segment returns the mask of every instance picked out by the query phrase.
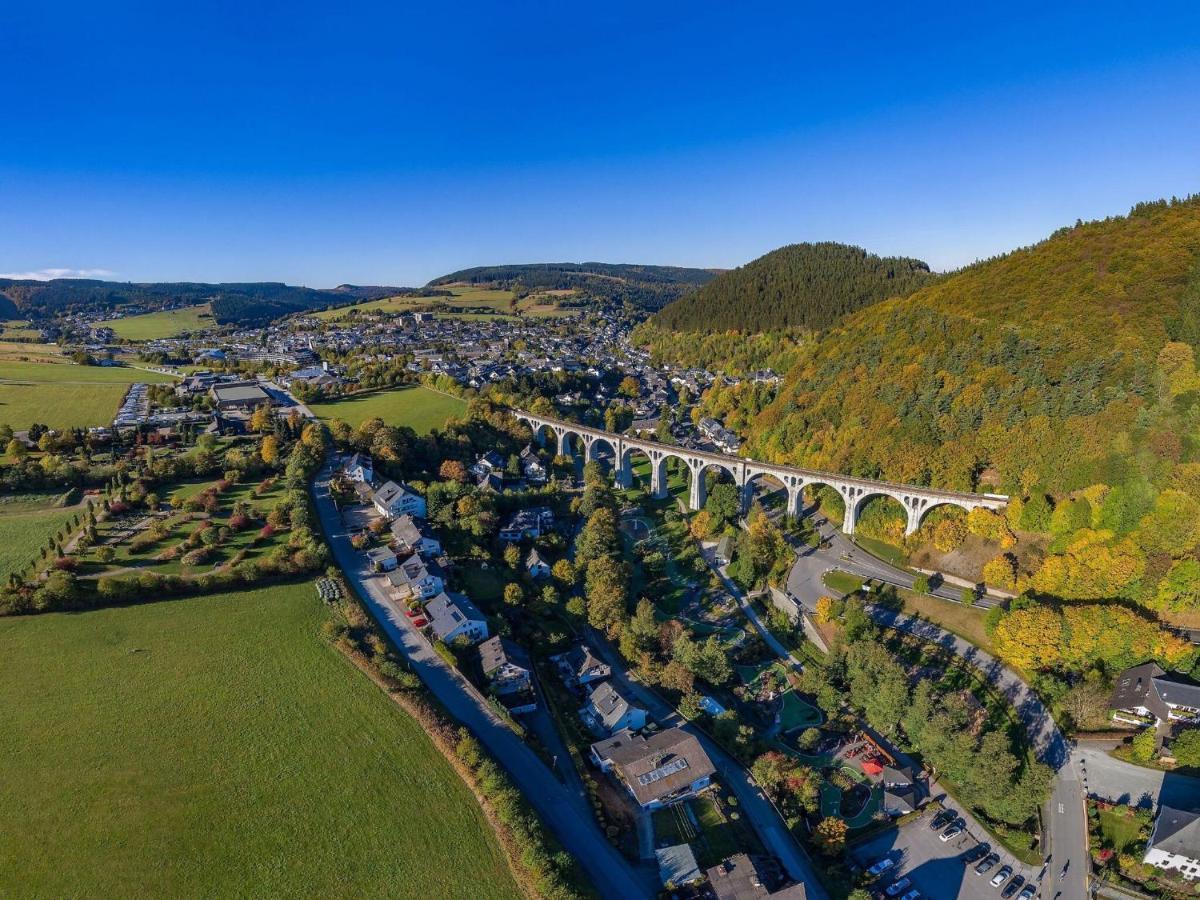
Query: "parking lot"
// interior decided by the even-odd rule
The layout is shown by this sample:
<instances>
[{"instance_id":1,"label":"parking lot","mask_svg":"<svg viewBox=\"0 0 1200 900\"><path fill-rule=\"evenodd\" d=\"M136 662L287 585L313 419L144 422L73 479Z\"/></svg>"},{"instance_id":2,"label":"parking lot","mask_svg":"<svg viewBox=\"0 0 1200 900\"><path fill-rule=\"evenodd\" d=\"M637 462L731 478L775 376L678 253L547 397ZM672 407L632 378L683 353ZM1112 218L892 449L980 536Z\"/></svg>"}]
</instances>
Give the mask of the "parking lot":
<instances>
[{"instance_id":1,"label":"parking lot","mask_svg":"<svg viewBox=\"0 0 1200 900\"><path fill-rule=\"evenodd\" d=\"M1036 880L1039 871L1018 862L1001 848L992 847L991 851L1000 855L1000 859L985 875L974 872L975 862L964 865L962 858L980 843L969 825L962 834L946 842L939 840L944 827L931 831L930 822L937 811L933 810L897 829L893 829L853 849L852 855L865 868L886 857L896 862L872 889L873 894L883 897L885 888L899 879L908 878L913 884L904 890L918 889L925 900L955 900L959 898L997 900L1009 882L994 888L989 881L1005 864L1012 867L1014 876ZM979 832L978 836L984 843L994 844L986 834Z\"/></svg>"}]
</instances>

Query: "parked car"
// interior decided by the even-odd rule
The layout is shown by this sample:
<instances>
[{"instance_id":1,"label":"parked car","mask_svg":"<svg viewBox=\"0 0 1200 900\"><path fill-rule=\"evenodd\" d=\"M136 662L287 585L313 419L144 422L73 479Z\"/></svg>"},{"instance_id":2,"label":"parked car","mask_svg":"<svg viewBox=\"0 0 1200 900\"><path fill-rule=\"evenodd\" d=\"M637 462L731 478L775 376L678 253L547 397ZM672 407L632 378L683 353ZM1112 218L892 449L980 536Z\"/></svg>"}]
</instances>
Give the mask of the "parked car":
<instances>
[{"instance_id":1,"label":"parked car","mask_svg":"<svg viewBox=\"0 0 1200 900\"><path fill-rule=\"evenodd\" d=\"M405 615L411 619L420 616L420 610L416 609L410 609L405 612Z\"/></svg>"},{"instance_id":2,"label":"parked car","mask_svg":"<svg viewBox=\"0 0 1200 900\"><path fill-rule=\"evenodd\" d=\"M921 896L919 890L914 889L899 899L902 900L920 900Z\"/></svg>"},{"instance_id":3,"label":"parked car","mask_svg":"<svg viewBox=\"0 0 1200 900\"><path fill-rule=\"evenodd\" d=\"M929 826L931 830L937 831L955 818L956 814L953 810L945 809L935 815L931 821Z\"/></svg>"},{"instance_id":4,"label":"parked car","mask_svg":"<svg viewBox=\"0 0 1200 900\"><path fill-rule=\"evenodd\" d=\"M413 620L412 624L416 627L420 628L424 627L428 624L427 620L423 617L418 617Z\"/></svg>"},{"instance_id":5,"label":"parked car","mask_svg":"<svg viewBox=\"0 0 1200 900\"><path fill-rule=\"evenodd\" d=\"M1025 885L1018 897L1018 900L1033 900L1037 889L1035 884L1031 882Z\"/></svg>"},{"instance_id":6,"label":"parked car","mask_svg":"<svg viewBox=\"0 0 1200 900\"><path fill-rule=\"evenodd\" d=\"M993 868L1000 860L999 854L992 853L975 866L975 872L981 875L985 874Z\"/></svg>"},{"instance_id":7,"label":"parked car","mask_svg":"<svg viewBox=\"0 0 1200 900\"><path fill-rule=\"evenodd\" d=\"M990 844L983 842L977 844L964 853L962 857L964 864L970 864L987 856L990 851Z\"/></svg>"},{"instance_id":8,"label":"parked car","mask_svg":"<svg viewBox=\"0 0 1200 900\"><path fill-rule=\"evenodd\" d=\"M1020 875L1016 875L1003 890L1001 894L1002 898L1010 898L1014 895L1024 882L1024 878Z\"/></svg>"},{"instance_id":9,"label":"parked car","mask_svg":"<svg viewBox=\"0 0 1200 900\"><path fill-rule=\"evenodd\" d=\"M867 876L877 876L885 872L894 867L896 863L894 859L885 857L879 860L866 870Z\"/></svg>"},{"instance_id":10,"label":"parked car","mask_svg":"<svg viewBox=\"0 0 1200 900\"><path fill-rule=\"evenodd\" d=\"M990 882L993 887L998 887L1011 876L1013 871L1011 866L1005 864L992 878Z\"/></svg>"},{"instance_id":11,"label":"parked car","mask_svg":"<svg viewBox=\"0 0 1200 900\"><path fill-rule=\"evenodd\" d=\"M886 888L885 893L888 897L896 897L903 893L906 889L910 887L912 883L910 878L903 877Z\"/></svg>"},{"instance_id":12,"label":"parked car","mask_svg":"<svg viewBox=\"0 0 1200 900\"><path fill-rule=\"evenodd\" d=\"M962 834L964 830L962 825L958 823L955 823L945 830L939 837L942 842L947 842Z\"/></svg>"}]
</instances>

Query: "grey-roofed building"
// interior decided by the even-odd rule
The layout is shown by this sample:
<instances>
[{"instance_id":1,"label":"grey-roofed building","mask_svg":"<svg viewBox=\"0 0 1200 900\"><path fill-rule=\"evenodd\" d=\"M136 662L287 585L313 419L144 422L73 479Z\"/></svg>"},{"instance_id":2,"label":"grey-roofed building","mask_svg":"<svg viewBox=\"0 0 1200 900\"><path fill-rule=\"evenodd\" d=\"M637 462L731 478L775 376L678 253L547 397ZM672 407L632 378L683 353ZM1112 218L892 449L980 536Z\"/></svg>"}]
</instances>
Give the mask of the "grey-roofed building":
<instances>
[{"instance_id":1,"label":"grey-roofed building","mask_svg":"<svg viewBox=\"0 0 1200 900\"><path fill-rule=\"evenodd\" d=\"M1180 810L1166 805L1161 805L1147 847L1143 862L1165 870L1176 870L1188 881L1200 874L1200 812Z\"/></svg>"},{"instance_id":2,"label":"grey-roofed building","mask_svg":"<svg viewBox=\"0 0 1200 900\"><path fill-rule=\"evenodd\" d=\"M602 682L590 690L587 704L580 710L580 714L591 731L597 735L608 735L623 729L638 731L645 727L647 718L646 710L632 704L618 690L611 682Z\"/></svg>"},{"instance_id":3,"label":"grey-roofed building","mask_svg":"<svg viewBox=\"0 0 1200 900\"><path fill-rule=\"evenodd\" d=\"M686 885L700 881L704 876L697 863L694 853L688 844L684 843L654 850L661 883L664 887L669 889Z\"/></svg>"},{"instance_id":4,"label":"grey-roofed building","mask_svg":"<svg viewBox=\"0 0 1200 900\"><path fill-rule=\"evenodd\" d=\"M760 857L751 857L744 853L737 853L718 865L707 870L706 874L711 888L717 900L764 900L768 898L775 900L806 900L807 893L803 884L791 884L773 861Z\"/></svg>"},{"instance_id":5,"label":"grey-roofed building","mask_svg":"<svg viewBox=\"0 0 1200 900\"><path fill-rule=\"evenodd\" d=\"M530 576L535 579L539 579L549 577L551 573L551 566L542 559L536 548L531 549L525 560L525 567Z\"/></svg>"},{"instance_id":6,"label":"grey-roofed building","mask_svg":"<svg viewBox=\"0 0 1200 900\"><path fill-rule=\"evenodd\" d=\"M267 391L256 382L252 381L239 381L214 384L210 389L210 395L217 409L222 411L231 409L252 410L263 404L271 405L271 399Z\"/></svg>"},{"instance_id":7,"label":"grey-roofed building","mask_svg":"<svg viewBox=\"0 0 1200 900\"><path fill-rule=\"evenodd\" d=\"M619 731L611 737L591 745L591 757L603 771L616 773L642 809L655 809L689 797L708 787L716 769L696 737L680 728L669 728L647 738L627 730Z\"/></svg>"},{"instance_id":8,"label":"grey-roofed building","mask_svg":"<svg viewBox=\"0 0 1200 900\"><path fill-rule=\"evenodd\" d=\"M436 561L428 561L418 555L413 555L397 566L394 570L386 573L395 599L426 599L434 596L444 589L444 574Z\"/></svg>"},{"instance_id":9,"label":"grey-roofed building","mask_svg":"<svg viewBox=\"0 0 1200 900\"><path fill-rule=\"evenodd\" d=\"M1188 721L1200 717L1200 685L1179 676L1166 672L1153 661L1126 670L1118 676L1110 704L1116 720L1136 724L1146 724L1146 718L1153 718L1156 724L1169 721Z\"/></svg>"},{"instance_id":10,"label":"grey-roofed building","mask_svg":"<svg viewBox=\"0 0 1200 900\"><path fill-rule=\"evenodd\" d=\"M436 557L442 553L442 546L435 536L413 516L405 514L392 521L390 528L397 550L401 552L416 552L428 557Z\"/></svg>"},{"instance_id":11,"label":"grey-roofed building","mask_svg":"<svg viewBox=\"0 0 1200 900\"><path fill-rule=\"evenodd\" d=\"M585 685L608 677L611 673L610 667L594 655L588 646L580 644L561 654L551 657L567 686Z\"/></svg>"},{"instance_id":12,"label":"grey-roofed building","mask_svg":"<svg viewBox=\"0 0 1200 900\"><path fill-rule=\"evenodd\" d=\"M381 514L391 519L407 514L422 518L426 516L426 500L408 485L388 480L372 494L372 503Z\"/></svg>"},{"instance_id":13,"label":"grey-roofed building","mask_svg":"<svg viewBox=\"0 0 1200 900\"><path fill-rule=\"evenodd\" d=\"M531 685L531 665L528 655L523 648L505 637L497 635L479 644L480 665L483 673L498 694L507 694L529 689Z\"/></svg>"},{"instance_id":14,"label":"grey-roofed building","mask_svg":"<svg viewBox=\"0 0 1200 900\"><path fill-rule=\"evenodd\" d=\"M460 594L448 594L443 592L434 597L425 607L425 614L436 637L448 644L461 636L472 643L486 639L488 635L488 627L486 619L468 598Z\"/></svg>"}]
</instances>

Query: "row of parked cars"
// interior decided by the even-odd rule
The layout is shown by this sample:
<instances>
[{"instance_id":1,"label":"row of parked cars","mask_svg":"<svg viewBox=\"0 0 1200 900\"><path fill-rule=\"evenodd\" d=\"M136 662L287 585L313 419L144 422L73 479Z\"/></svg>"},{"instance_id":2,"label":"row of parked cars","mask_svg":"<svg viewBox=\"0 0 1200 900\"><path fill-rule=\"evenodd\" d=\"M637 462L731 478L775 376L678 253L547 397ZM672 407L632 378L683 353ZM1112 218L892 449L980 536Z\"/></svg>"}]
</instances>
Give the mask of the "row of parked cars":
<instances>
[{"instance_id":1,"label":"row of parked cars","mask_svg":"<svg viewBox=\"0 0 1200 900\"><path fill-rule=\"evenodd\" d=\"M911 878L904 876L895 881L884 889L884 896L891 898L898 898L898 900L920 900L921 896L920 891L912 887ZM886 857L877 862L867 869L866 874L870 877L886 877L896 864L894 859Z\"/></svg>"},{"instance_id":2,"label":"row of parked cars","mask_svg":"<svg viewBox=\"0 0 1200 900\"><path fill-rule=\"evenodd\" d=\"M1027 883L1021 874L1014 875L1012 866L1005 864L993 873L990 879L991 886L1001 890L1000 896L1006 900L1013 898L1017 900L1032 900L1037 891L1037 885L1032 881ZM983 842L977 844L961 857L965 865L974 864L974 870L977 875L985 876L1000 863L1001 857L991 850L990 844ZM929 827L933 830L944 829L938 837L945 843L965 831L965 821L952 810L943 810L931 820Z\"/></svg>"}]
</instances>

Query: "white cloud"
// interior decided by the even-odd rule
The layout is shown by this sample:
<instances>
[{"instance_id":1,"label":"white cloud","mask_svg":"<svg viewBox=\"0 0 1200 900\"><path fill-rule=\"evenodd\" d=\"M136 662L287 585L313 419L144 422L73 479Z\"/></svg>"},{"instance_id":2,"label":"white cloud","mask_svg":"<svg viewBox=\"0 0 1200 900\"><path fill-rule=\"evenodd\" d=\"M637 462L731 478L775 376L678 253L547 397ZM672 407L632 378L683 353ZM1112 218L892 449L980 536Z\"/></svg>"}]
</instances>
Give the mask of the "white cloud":
<instances>
[{"instance_id":1,"label":"white cloud","mask_svg":"<svg viewBox=\"0 0 1200 900\"><path fill-rule=\"evenodd\" d=\"M47 268L33 271L21 272L0 273L0 278L19 280L27 280L46 281L61 278L100 278L111 277L117 273L104 269Z\"/></svg>"}]
</instances>

